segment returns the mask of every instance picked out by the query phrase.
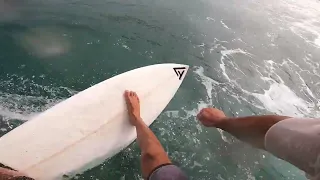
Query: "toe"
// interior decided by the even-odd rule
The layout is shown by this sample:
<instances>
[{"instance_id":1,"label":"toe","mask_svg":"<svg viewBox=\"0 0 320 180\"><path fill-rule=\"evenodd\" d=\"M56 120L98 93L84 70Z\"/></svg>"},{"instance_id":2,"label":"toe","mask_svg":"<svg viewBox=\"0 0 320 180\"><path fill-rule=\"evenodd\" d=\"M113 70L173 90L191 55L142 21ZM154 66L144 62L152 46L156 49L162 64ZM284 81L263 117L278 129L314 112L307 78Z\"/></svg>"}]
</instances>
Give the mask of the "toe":
<instances>
[{"instance_id":1,"label":"toe","mask_svg":"<svg viewBox=\"0 0 320 180\"><path fill-rule=\"evenodd\" d=\"M126 90L124 94L125 97L127 98L129 95L129 91Z\"/></svg>"},{"instance_id":2,"label":"toe","mask_svg":"<svg viewBox=\"0 0 320 180\"><path fill-rule=\"evenodd\" d=\"M137 100L139 103L139 98L136 92L134 92L134 96Z\"/></svg>"}]
</instances>

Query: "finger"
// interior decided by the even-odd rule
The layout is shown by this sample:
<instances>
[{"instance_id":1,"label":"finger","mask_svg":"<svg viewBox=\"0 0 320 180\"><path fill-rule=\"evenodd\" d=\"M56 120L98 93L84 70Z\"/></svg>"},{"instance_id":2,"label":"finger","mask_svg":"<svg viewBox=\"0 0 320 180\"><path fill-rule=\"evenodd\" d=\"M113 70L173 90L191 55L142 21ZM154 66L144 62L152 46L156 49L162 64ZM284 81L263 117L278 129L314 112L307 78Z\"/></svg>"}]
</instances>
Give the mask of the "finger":
<instances>
[{"instance_id":1,"label":"finger","mask_svg":"<svg viewBox=\"0 0 320 180\"><path fill-rule=\"evenodd\" d=\"M202 115L204 111L204 109L201 109L198 114L197 116L202 116Z\"/></svg>"},{"instance_id":2,"label":"finger","mask_svg":"<svg viewBox=\"0 0 320 180\"><path fill-rule=\"evenodd\" d=\"M199 120L200 116L200 114L197 114L196 118Z\"/></svg>"},{"instance_id":3,"label":"finger","mask_svg":"<svg viewBox=\"0 0 320 180\"><path fill-rule=\"evenodd\" d=\"M130 91L130 96L132 97L134 95L132 91Z\"/></svg>"},{"instance_id":4,"label":"finger","mask_svg":"<svg viewBox=\"0 0 320 180\"><path fill-rule=\"evenodd\" d=\"M201 120L202 116L202 113L201 112L197 114L197 119L200 120Z\"/></svg>"}]
</instances>

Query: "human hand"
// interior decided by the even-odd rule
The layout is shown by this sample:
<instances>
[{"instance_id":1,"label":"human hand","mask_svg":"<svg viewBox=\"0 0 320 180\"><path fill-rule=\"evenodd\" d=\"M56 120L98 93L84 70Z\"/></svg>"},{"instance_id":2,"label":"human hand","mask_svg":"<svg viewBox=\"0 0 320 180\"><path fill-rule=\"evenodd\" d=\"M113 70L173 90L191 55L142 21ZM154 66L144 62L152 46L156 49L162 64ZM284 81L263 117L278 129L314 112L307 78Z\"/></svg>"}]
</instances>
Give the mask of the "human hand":
<instances>
[{"instance_id":1,"label":"human hand","mask_svg":"<svg viewBox=\"0 0 320 180\"><path fill-rule=\"evenodd\" d=\"M198 113L197 118L204 126L209 127L218 127L219 129L219 125L225 120L226 120L226 117L223 111L220 110L215 108L204 108Z\"/></svg>"}]
</instances>

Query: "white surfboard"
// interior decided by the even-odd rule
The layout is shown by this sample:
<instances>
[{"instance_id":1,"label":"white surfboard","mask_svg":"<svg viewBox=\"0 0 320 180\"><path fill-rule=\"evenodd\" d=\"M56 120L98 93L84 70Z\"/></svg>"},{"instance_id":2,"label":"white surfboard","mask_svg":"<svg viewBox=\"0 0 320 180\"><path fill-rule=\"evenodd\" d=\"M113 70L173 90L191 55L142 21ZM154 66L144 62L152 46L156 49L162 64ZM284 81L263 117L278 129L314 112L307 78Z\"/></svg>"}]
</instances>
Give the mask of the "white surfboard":
<instances>
[{"instance_id":1,"label":"white surfboard","mask_svg":"<svg viewBox=\"0 0 320 180\"><path fill-rule=\"evenodd\" d=\"M128 120L126 107L123 94L125 90L132 90L136 92L140 98L141 104L141 115L143 119L148 126L152 123L163 110L173 97L183 80L188 70L188 66L179 64L157 64L132 70L104 81L81 92L47 110L0 138L0 162L5 165L22 172L33 178L46 180L55 179L61 179L65 175L73 175L76 173L80 173L101 163L107 158L111 157L126 147L136 139L135 127L131 126Z\"/></svg>"}]
</instances>

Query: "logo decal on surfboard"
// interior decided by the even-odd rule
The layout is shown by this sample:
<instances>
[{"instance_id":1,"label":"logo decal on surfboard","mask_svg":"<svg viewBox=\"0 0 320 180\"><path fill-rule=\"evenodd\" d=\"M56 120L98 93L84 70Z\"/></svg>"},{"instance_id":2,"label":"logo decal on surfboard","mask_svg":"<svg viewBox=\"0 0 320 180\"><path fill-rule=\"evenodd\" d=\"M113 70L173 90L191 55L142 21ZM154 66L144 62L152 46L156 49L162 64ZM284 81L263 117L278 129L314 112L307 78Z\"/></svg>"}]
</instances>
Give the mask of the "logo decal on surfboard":
<instances>
[{"instance_id":1,"label":"logo decal on surfboard","mask_svg":"<svg viewBox=\"0 0 320 180\"><path fill-rule=\"evenodd\" d=\"M176 67L178 68L173 68L177 76L178 76L179 80L181 80L181 77L182 79L184 73L185 73L186 68L184 67Z\"/></svg>"}]
</instances>

